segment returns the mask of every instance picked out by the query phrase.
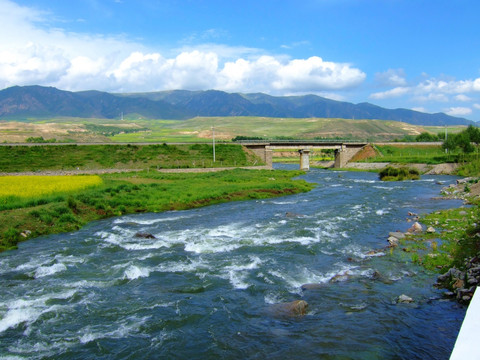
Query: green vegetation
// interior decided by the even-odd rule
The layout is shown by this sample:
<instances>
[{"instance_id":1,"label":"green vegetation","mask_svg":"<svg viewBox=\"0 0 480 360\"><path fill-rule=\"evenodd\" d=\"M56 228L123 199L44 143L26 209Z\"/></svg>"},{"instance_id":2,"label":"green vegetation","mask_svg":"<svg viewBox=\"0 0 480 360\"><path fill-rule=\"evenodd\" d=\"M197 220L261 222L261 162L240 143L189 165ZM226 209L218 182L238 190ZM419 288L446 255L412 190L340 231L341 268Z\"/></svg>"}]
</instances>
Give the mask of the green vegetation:
<instances>
[{"instance_id":1,"label":"green vegetation","mask_svg":"<svg viewBox=\"0 0 480 360\"><path fill-rule=\"evenodd\" d=\"M388 166L379 172L379 176L380 180L385 181L394 181L413 180L417 180L420 178L420 174L418 170L414 168L402 167L398 168L394 167Z\"/></svg>"},{"instance_id":2,"label":"green vegetation","mask_svg":"<svg viewBox=\"0 0 480 360\"><path fill-rule=\"evenodd\" d=\"M217 162L213 163L213 147L209 144L179 145L92 145L88 146L70 145L48 146L0 146L0 172L13 172L53 170L94 169L137 169L178 168L196 168L222 166L243 166L259 164L259 160L253 155L244 151L240 145L217 144L215 148Z\"/></svg>"},{"instance_id":3,"label":"green vegetation","mask_svg":"<svg viewBox=\"0 0 480 360\"><path fill-rule=\"evenodd\" d=\"M47 140L42 137L30 137L26 139L27 144L28 143L55 143L56 141L56 139L55 138L49 139Z\"/></svg>"},{"instance_id":4,"label":"green vegetation","mask_svg":"<svg viewBox=\"0 0 480 360\"><path fill-rule=\"evenodd\" d=\"M109 125L102 125L89 123L85 123L85 128L89 131L93 133L108 137L113 136L120 134L125 134L136 133L149 130L148 128L140 127L129 127L131 128Z\"/></svg>"},{"instance_id":5,"label":"green vegetation","mask_svg":"<svg viewBox=\"0 0 480 360\"><path fill-rule=\"evenodd\" d=\"M450 209L436 212L423 216L420 220L424 225L433 227L436 231L431 233L411 234L401 241L401 246L403 250L414 262L419 264L430 270L434 270L442 273L454 266L460 269L464 269L465 265L465 259L480 255L480 228L477 221L480 217L480 209L477 204L471 207Z\"/></svg>"},{"instance_id":6,"label":"green vegetation","mask_svg":"<svg viewBox=\"0 0 480 360\"><path fill-rule=\"evenodd\" d=\"M303 172L298 171L279 171L235 169L221 172L165 174L156 171L102 175L102 184L94 188L89 188L79 191L74 191L69 194L58 194L26 198L16 202L15 209L0 211L0 251L13 248L22 240L42 235L76 230L90 221L123 214L145 212L157 212L171 210L180 210L236 200L268 198L309 191L315 186L302 180L291 180Z\"/></svg>"},{"instance_id":7,"label":"green vegetation","mask_svg":"<svg viewBox=\"0 0 480 360\"><path fill-rule=\"evenodd\" d=\"M436 164L448 162L454 162L459 158L459 154L453 154L452 152L446 153L440 145L402 145L378 145L374 147L378 154L376 157L372 157L365 160L367 162L387 162L403 164L415 163Z\"/></svg>"}]
</instances>

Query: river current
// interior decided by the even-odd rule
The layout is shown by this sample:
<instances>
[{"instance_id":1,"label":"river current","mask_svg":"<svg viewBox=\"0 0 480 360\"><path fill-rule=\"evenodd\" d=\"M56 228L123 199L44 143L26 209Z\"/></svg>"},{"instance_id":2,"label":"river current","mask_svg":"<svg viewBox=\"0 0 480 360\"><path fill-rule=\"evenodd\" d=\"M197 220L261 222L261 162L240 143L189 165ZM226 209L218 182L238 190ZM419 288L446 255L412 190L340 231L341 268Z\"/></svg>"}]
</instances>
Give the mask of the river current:
<instances>
[{"instance_id":1,"label":"river current","mask_svg":"<svg viewBox=\"0 0 480 360\"><path fill-rule=\"evenodd\" d=\"M462 205L458 201L434 199L442 188L437 182L453 183L456 178L444 176L424 176L418 181L380 183L376 174L360 172L339 172L312 169L303 179L319 184L312 192L274 199L228 203L185 211L131 215L94 222L76 232L38 238L20 244L19 249L0 254L0 358L9 359L448 359L465 313L465 308L442 298L442 292L432 287L437 276L409 263L398 253L380 252L372 256L366 254L371 250L385 248L389 231L404 231L411 225L406 220L408 212L422 213ZM276 304L302 299L309 304L306 316L291 316L277 312ZM395 301L403 293L416 300L410 304L400 304ZM137 232L152 233L155 239L135 238ZM302 290L302 284L320 284L314 288Z\"/></svg>"}]
</instances>

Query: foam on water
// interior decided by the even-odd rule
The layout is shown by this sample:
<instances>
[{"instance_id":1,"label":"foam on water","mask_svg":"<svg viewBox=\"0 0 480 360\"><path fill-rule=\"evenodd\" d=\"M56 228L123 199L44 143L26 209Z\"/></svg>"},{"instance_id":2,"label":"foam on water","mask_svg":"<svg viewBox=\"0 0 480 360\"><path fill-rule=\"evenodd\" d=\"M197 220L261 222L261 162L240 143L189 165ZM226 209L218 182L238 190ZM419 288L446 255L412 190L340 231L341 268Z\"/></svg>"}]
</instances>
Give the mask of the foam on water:
<instances>
[{"instance_id":1,"label":"foam on water","mask_svg":"<svg viewBox=\"0 0 480 360\"><path fill-rule=\"evenodd\" d=\"M96 327L88 326L84 328L80 331L81 335L80 334L79 339L80 343L85 344L94 341L98 339L107 338L118 339L123 338L132 334L138 332L139 328L150 318L148 317L140 318L133 316L122 320L110 326L106 325L99 329ZM116 328L111 329L114 326L119 326Z\"/></svg>"},{"instance_id":2,"label":"foam on water","mask_svg":"<svg viewBox=\"0 0 480 360\"><path fill-rule=\"evenodd\" d=\"M183 215L178 216L168 217L163 217L155 219L145 220L147 219L140 219L137 217L126 216L118 218L113 221L114 224L123 224L146 225L152 225L163 222L176 221L190 218L194 215L189 216Z\"/></svg>"},{"instance_id":3,"label":"foam on water","mask_svg":"<svg viewBox=\"0 0 480 360\"><path fill-rule=\"evenodd\" d=\"M52 275L57 273L60 272L66 271L67 269L66 265L62 263L57 263L50 266L43 266L36 269L34 276L35 278L39 278Z\"/></svg>"},{"instance_id":4,"label":"foam on water","mask_svg":"<svg viewBox=\"0 0 480 360\"><path fill-rule=\"evenodd\" d=\"M131 265L125 270L124 277L125 278L129 280L134 280L143 277L148 277L150 274L150 269L142 267Z\"/></svg>"},{"instance_id":5,"label":"foam on water","mask_svg":"<svg viewBox=\"0 0 480 360\"><path fill-rule=\"evenodd\" d=\"M48 300L55 299L67 299L72 297L77 292L74 290L70 290L65 292L57 294L51 294L32 299L18 299L6 304L0 304L0 313L1 317L0 322L0 334L9 328L13 328L23 323L30 324L34 322L43 314L51 311L55 311L59 306L55 305L47 306ZM6 307L6 311L2 310Z\"/></svg>"}]
</instances>

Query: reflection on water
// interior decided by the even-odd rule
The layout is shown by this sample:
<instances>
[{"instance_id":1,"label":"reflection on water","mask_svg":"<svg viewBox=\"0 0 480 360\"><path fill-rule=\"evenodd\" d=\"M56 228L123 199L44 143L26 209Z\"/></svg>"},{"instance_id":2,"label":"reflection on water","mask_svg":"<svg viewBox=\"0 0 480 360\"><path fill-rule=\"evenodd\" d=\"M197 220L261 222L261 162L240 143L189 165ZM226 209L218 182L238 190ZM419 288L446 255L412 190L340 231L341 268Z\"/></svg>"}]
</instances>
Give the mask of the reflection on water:
<instances>
[{"instance_id":1,"label":"reflection on water","mask_svg":"<svg viewBox=\"0 0 480 360\"><path fill-rule=\"evenodd\" d=\"M93 223L78 232L45 237L23 243L19 250L0 254L0 355L7 358L153 358L297 359L337 358L360 359L448 359L465 312L457 303L442 300L441 293L432 287L436 274L427 273L396 256L380 252L368 256L369 250L385 248L387 232L407 229L406 214L410 211L421 213L440 208L459 206L460 202L433 200L441 188L435 183L440 178L426 177L417 182L385 183L378 181L375 174L312 170L304 178L319 185L310 193L268 200L230 203L187 211L125 216ZM287 316L275 313L274 305L300 299L307 301L309 305L306 316ZM414 304L396 304L395 299L403 293L415 299ZM153 234L155 238L137 238L138 231ZM443 181L454 182L453 177L441 177Z\"/></svg>"}]
</instances>

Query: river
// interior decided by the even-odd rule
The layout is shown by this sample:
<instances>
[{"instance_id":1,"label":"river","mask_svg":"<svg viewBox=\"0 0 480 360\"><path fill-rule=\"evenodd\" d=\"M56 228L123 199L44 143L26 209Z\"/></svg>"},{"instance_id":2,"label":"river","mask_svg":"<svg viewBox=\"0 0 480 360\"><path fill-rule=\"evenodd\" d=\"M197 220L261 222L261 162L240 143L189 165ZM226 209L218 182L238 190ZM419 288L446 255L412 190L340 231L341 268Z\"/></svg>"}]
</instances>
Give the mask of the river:
<instances>
[{"instance_id":1,"label":"river","mask_svg":"<svg viewBox=\"0 0 480 360\"><path fill-rule=\"evenodd\" d=\"M274 199L234 202L185 211L129 215L95 222L76 232L37 238L20 244L19 249L0 254L0 359L348 359L448 359L465 313L464 307L442 298L442 291L433 288L436 276L406 261L398 252L366 256L370 250L385 248L389 231L405 231L410 225L406 220L408 212L422 213L462 205L459 201L434 199L442 188L437 182L453 183L456 178L447 176L423 177L418 181L380 183L377 174L362 172L339 172L312 169L303 179L319 184L312 192ZM309 307L305 316L289 316L275 311L275 304L299 300L307 300ZM404 293L416 300L410 304L397 304L396 299ZM152 233L156 239L135 238L137 232ZM301 286L308 283L320 284L315 289L302 290Z\"/></svg>"}]
</instances>

